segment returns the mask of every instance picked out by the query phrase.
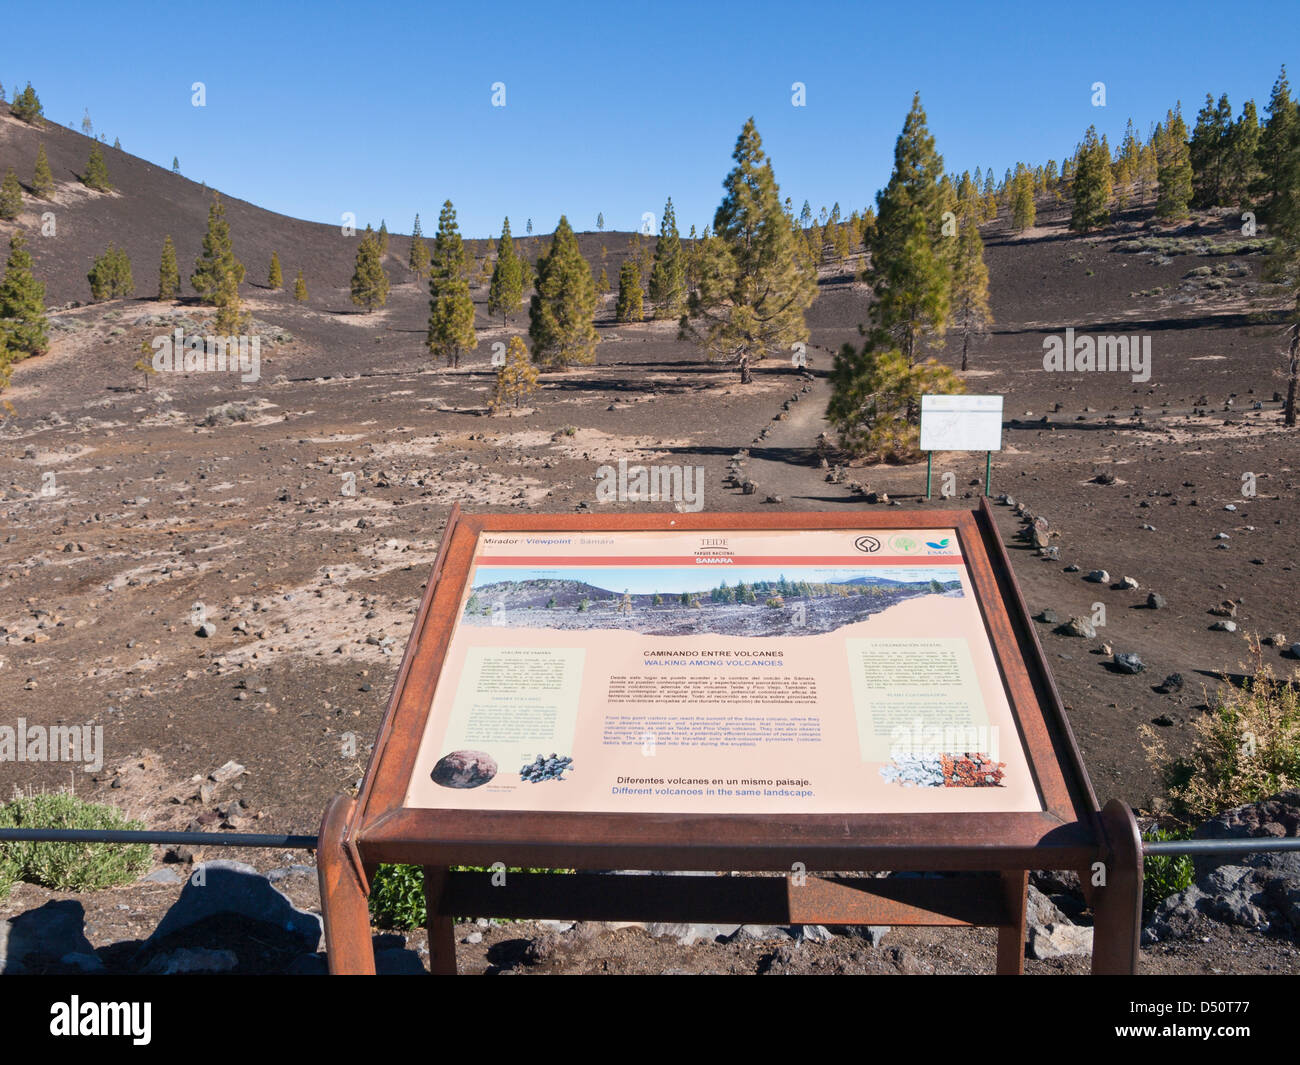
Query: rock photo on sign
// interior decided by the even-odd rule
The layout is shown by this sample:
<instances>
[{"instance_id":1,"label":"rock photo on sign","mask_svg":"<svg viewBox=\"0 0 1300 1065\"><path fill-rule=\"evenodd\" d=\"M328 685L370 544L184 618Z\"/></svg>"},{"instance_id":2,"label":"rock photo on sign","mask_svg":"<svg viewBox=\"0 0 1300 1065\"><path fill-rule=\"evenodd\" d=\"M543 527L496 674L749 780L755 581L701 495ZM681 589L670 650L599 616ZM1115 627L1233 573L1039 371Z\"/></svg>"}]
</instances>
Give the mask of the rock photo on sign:
<instances>
[{"instance_id":1,"label":"rock photo on sign","mask_svg":"<svg viewBox=\"0 0 1300 1065\"><path fill-rule=\"evenodd\" d=\"M444 755L436 764L431 773L432 780L438 785L449 788L464 789L474 788L493 780L498 770L497 762L485 752L460 750Z\"/></svg>"}]
</instances>

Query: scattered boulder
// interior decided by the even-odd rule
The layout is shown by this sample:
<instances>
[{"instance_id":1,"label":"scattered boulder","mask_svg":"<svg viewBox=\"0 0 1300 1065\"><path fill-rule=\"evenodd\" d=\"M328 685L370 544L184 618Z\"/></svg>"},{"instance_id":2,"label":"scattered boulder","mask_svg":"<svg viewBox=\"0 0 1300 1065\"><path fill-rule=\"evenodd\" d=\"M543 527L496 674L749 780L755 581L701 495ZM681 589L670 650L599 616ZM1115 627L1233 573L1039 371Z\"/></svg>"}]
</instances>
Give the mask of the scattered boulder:
<instances>
[{"instance_id":1,"label":"scattered boulder","mask_svg":"<svg viewBox=\"0 0 1300 1065\"><path fill-rule=\"evenodd\" d=\"M1061 625L1054 631L1061 635L1073 637L1096 638L1096 630L1088 619L1073 615L1065 624Z\"/></svg>"},{"instance_id":2,"label":"scattered boulder","mask_svg":"<svg viewBox=\"0 0 1300 1065\"><path fill-rule=\"evenodd\" d=\"M1029 957L1040 960L1066 956L1088 955L1092 952L1094 931L1092 927L1075 925L1066 923L1032 928L1028 935L1026 951Z\"/></svg>"},{"instance_id":3,"label":"scattered boulder","mask_svg":"<svg viewBox=\"0 0 1300 1065\"><path fill-rule=\"evenodd\" d=\"M1124 576L1120 579L1118 587L1123 590L1139 590L1139 585L1138 581L1130 576Z\"/></svg>"},{"instance_id":4,"label":"scattered boulder","mask_svg":"<svg viewBox=\"0 0 1300 1065\"><path fill-rule=\"evenodd\" d=\"M1220 620L1213 623L1210 627L1211 631L1235 632L1237 628L1236 622L1229 620Z\"/></svg>"},{"instance_id":5,"label":"scattered boulder","mask_svg":"<svg viewBox=\"0 0 1300 1065\"><path fill-rule=\"evenodd\" d=\"M1182 690L1184 686L1184 679L1180 673L1175 672L1166 676L1162 682L1155 689L1162 694L1171 694Z\"/></svg>"},{"instance_id":6,"label":"scattered boulder","mask_svg":"<svg viewBox=\"0 0 1300 1065\"><path fill-rule=\"evenodd\" d=\"M1060 620L1059 615L1053 610L1049 608L1045 608L1036 616L1036 620L1045 624L1059 624Z\"/></svg>"},{"instance_id":7,"label":"scattered boulder","mask_svg":"<svg viewBox=\"0 0 1300 1065\"><path fill-rule=\"evenodd\" d=\"M1083 579L1091 583L1106 584L1110 582L1110 576L1106 570L1092 570Z\"/></svg>"},{"instance_id":8,"label":"scattered boulder","mask_svg":"<svg viewBox=\"0 0 1300 1065\"><path fill-rule=\"evenodd\" d=\"M1118 671L1127 674L1136 674L1142 672L1145 668L1144 664L1136 653L1115 653L1112 657L1113 664Z\"/></svg>"},{"instance_id":9,"label":"scattered boulder","mask_svg":"<svg viewBox=\"0 0 1300 1065\"><path fill-rule=\"evenodd\" d=\"M1153 592L1148 594L1146 602L1147 607L1151 609L1162 609L1168 606L1166 597Z\"/></svg>"}]
</instances>

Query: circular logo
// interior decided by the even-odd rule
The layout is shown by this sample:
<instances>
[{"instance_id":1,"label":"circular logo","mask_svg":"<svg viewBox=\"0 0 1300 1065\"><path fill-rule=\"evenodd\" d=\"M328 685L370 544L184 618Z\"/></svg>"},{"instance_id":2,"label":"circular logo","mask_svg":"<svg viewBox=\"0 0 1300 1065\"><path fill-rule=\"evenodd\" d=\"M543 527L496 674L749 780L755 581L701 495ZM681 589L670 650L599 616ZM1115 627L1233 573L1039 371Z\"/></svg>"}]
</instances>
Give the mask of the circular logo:
<instances>
[{"instance_id":1,"label":"circular logo","mask_svg":"<svg viewBox=\"0 0 1300 1065\"><path fill-rule=\"evenodd\" d=\"M903 554L917 553L920 549L920 545L918 541L911 537L906 535L896 535L890 541L891 548L898 553Z\"/></svg>"},{"instance_id":2,"label":"circular logo","mask_svg":"<svg viewBox=\"0 0 1300 1065\"><path fill-rule=\"evenodd\" d=\"M854 541L854 545L857 550L868 553L879 551L881 547L881 542L874 536L865 535L859 537Z\"/></svg>"}]
</instances>

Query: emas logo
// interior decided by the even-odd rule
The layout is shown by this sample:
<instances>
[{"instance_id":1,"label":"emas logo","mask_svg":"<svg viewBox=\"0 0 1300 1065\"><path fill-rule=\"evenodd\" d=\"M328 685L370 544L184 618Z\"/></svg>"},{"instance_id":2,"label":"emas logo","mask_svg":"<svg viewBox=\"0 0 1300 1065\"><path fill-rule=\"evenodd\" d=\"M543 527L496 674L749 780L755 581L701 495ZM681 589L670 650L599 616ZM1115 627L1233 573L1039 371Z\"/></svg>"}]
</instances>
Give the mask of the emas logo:
<instances>
[{"instance_id":1,"label":"emas logo","mask_svg":"<svg viewBox=\"0 0 1300 1065\"><path fill-rule=\"evenodd\" d=\"M951 543L951 538L946 537L937 541L926 541L924 546L934 551L944 552L948 549Z\"/></svg>"}]
</instances>

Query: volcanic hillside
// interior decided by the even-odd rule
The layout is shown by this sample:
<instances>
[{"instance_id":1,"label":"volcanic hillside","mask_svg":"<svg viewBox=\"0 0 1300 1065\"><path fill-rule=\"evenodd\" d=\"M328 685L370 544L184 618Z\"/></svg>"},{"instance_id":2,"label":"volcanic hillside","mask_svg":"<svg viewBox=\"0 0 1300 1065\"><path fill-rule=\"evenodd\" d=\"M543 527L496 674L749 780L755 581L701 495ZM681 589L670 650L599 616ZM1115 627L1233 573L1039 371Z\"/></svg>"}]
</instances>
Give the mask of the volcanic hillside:
<instances>
[{"instance_id":1,"label":"volcanic hillside","mask_svg":"<svg viewBox=\"0 0 1300 1065\"><path fill-rule=\"evenodd\" d=\"M0 701L33 722L105 721L108 767L92 786L161 828L227 817L191 780L234 757L249 768L238 814L284 830L313 830L328 796L356 785L366 753L347 755L340 736L373 737L449 507L595 511L597 467L619 461L700 466L708 511L783 509L860 512L865 529L882 505L927 509L976 505L984 456L935 455L935 499L925 502L923 466L850 465L825 442L829 354L859 337L870 293L855 277L862 257L822 269L806 374L784 360L761 363L749 387L678 338L676 322L614 323L612 295L599 308L597 364L543 375L540 391L509 416L489 416L492 344L527 330L526 313L507 323L488 319L485 284L474 284L479 346L456 370L430 366L424 343L428 295L405 268L409 240L394 233L385 266L393 283L387 307L366 315L348 298L357 238L224 197L236 253L248 270L242 294L264 340L260 378L246 383L234 374L132 372L144 340L207 321L193 297L163 304L153 299L163 238L173 236L185 290L205 229L211 190L125 152L103 147L113 193L92 193L79 183L90 139L50 123L40 130L0 116L0 163L29 183L38 145L44 142L59 189L51 207L27 197L18 223L0 223L0 239L24 229L51 309L51 352L16 366L8 397L16 411L0 430ZM1153 721L1178 749L1224 670L1237 671L1247 631L1300 638L1294 542L1300 445L1279 423L1282 296L1261 281L1263 239L1242 237L1239 217L1201 214L1180 227L1155 226L1149 202L1084 238L1067 231L1068 204L1043 200L1035 229L1013 235L1001 218L984 226L995 329L973 348L968 391L1006 395L1004 449L995 455L992 486L1045 519L1050 559L1017 537L1023 523L1012 506L997 510L1023 590L1033 610L1106 619L1094 638L1068 638L1045 622L1039 631L1098 792L1154 810L1159 787L1141 751L1138 728ZM1044 372L1044 340L1066 330L1150 338L1151 374ZM90 305L86 271L111 240L127 249L137 297ZM630 234L579 235L587 259L615 280ZM305 305L263 286L273 250L289 285L300 267L311 295ZM14 770L19 787L66 784L66 767L30 764ZM1142 655L1143 675L1117 673L1105 648ZM1270 665L1286 670L1285 639L1265 649ZM42 211L55 212L57 236L40 236ZM515 238L534 261L546 238ZM671 509L664 502L608 504L610 509ZM1182 690L1156 690L1172 671L1186 679ZM869 189L846 189L841 202L867 202ZM421 212L431 238L438 203ZM1232 634L1208 610L1234 614ZM124 771L146 760L152 776Z\"/></svg>"}]
</instances>

